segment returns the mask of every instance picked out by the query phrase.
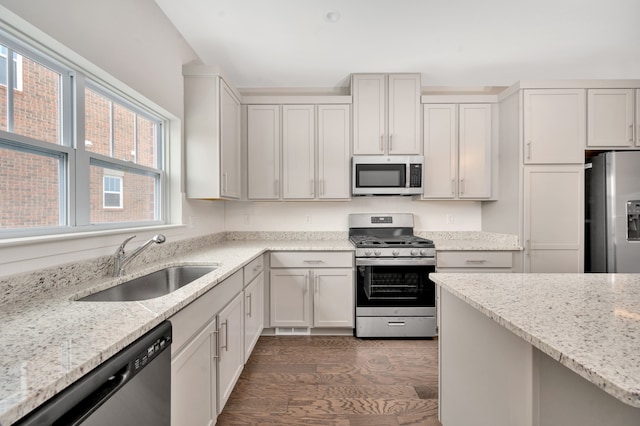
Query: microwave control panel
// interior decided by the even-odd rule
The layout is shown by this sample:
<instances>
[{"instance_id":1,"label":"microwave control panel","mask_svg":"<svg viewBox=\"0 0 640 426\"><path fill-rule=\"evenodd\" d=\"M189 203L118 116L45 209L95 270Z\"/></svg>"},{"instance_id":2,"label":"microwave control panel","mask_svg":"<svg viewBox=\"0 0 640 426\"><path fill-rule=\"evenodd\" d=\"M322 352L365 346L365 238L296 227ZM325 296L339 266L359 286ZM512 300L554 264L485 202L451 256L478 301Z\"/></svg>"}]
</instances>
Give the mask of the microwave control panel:
<instances>
[{"instance_id":1,"label":"microwave control panel","mask_svg":"<svg viewBox=\"0 0 640 426\"><path fill-rule=\"evenodd\" d=\"M422 186L422 164L410 164L409 186L413 188L418 188Z\"/></svg>"}]
</instances>

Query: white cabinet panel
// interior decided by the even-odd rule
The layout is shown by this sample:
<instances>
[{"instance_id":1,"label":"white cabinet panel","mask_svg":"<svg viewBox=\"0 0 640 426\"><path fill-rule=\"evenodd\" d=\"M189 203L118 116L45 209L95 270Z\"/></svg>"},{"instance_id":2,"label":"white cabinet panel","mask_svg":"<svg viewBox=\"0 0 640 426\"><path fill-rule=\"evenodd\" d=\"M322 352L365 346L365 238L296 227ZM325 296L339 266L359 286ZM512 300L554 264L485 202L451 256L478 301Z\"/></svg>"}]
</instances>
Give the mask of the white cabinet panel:
<instances>
[{"instance_id":1,"label":"white cabinet panel","mask_svg":"<svg viewBox=\"0 0 640 426\"><path fill-rule=\"evenodd\" d=\"M243 369L245 356L243 351L244 337L243 294L241 293L223 310L218 314L218 382L218 414L221 413Z\"/></svg>"},{"instance_id":2,"label":"white cabinet panel","mask_svg":"<svg viewBox=\"0 0 640 426\"><path fill-rule=\"evenodd\" d=\"M587 93L588 117L588 136L587 143L589 147L601 147L605 148L618 147L626 148L634 146L635 127L634 118L634 89L589 89Z\"/></svg>"},{"instance_id":3,"label":"white cabinet panel","mask_svg":"<svg viewBox=\"0 0 640 426\"><path fill-rule=\"evenodd\" d=\"M248 199L279 199L280 193L280 107L276 105L249 105L247 109L248 125L247 129L248 157Z\"/></svg>"},{"instance_id":4,"label":"white cabinet panel","mask_svg":"<svg viewBox=\"0 0 640 426\"><path fill-rule=\"evenodd\" d=\"M216 380L216 368L214 355L215 345L216 322L214 318L196 337L194 337L185 348L176 355L172 355L171 370L171 426L189 425L200 426L210 426L215 424L217 415Z\"/></svg>"},{"instance_id":5,"label":"white cabinet panel","mask_svg":"<svg viewBox=\"0 0 640 426\"><path fill-rule=\"evenodd\" d=\"M221 195L226 198L237 199L241 198L241 176L240 123L241 117L240 102L231 89L222 79L220 90L220 98L221 144Z\"/></svg>"},{"instance_id":6,"label":"white cabinet panel","mask_svg":"<svg viewBox=\"0 0 640 426\"><path fill-rule=\"evenodd\" d=\"M524 185L524 208L525 272L583 272L583 228L584 224L583 203L584 184L583 179L583 166L529 166L525 168Z\"/></svg>"},{"instance_id":7,"label":"white cabinet panel","mask_svg":"<svg viewBox=\"0 0 640 426\"><path fill-rule=\"evenodd\" d=\"M243 362L247 362L262 332L264 325L264 276L262 272L244 289L244 298L245 308L244 306L245 318L244 350L245 354Z\"/></svg>"},{"instance_id":8,"label":"white cabinet panel","mask_svg":"<svg viewBox=\"0 0 640 426\"><path fill-rule=\"evenodd\" d=\"M493 147L492 132L492 106L488 104L425 104L423 108L424 120L424 150L425 158L423 199L489 199L492 195L492 151Z\"/></svg>"},{"instance_id":9,"label":"white cabinet panel","mask_svg":"<svg viewBox=\"0 0 640 426\"><path fill-rule=\"evenodd\" d=\"M524 103L524 164L584 164L584 149L586 145L586 110L585 89L533 89L524 91L523 99Z\"/></svg>"},{"instance_id":10,"label":"white cabinet panel","mask_svg":"<svg viewBox=\"0 0 640 426\"><path fill-rule=\"evenodd\" d=\"M283 162L282 172L283 180L283 199L311 199L315 197L315 130L314 105L285 105L282 107L283 117L282 142Z\"/></svg>"},{"instance_id":11,"label":"white cabinet panel","mask_svg":"<svg viewBox=\"0 0 640 426\"><path fill-rule=\"evenodd\" d=\"M311 308L309 296L310 276L308 269L271 269L270 274L270 325L273 327L306 327L310 326L310 312Z\"/></svg>"},{"instance_id":12,"label":"white cabinet panel","mask_svg":"<svg viewBox=\"0 0 640 426\"><path fill-rule=\"evenodd\" d=\"M353 155L379 155L383 154L408 155L419 155L421 151L421 127L420 104L421 78L420 74L353 74L352 79L353 109Z\"/></svg>"},{"instance_id":13,"label":"white cabinet panel","mask_svg":"<svg viewBox=\"0 0 640 426\"><path fill-rule=\"evenodd\" d=\"M318 105L318 187L317 194L319 199L349 199L350 193L350 105Z\"/></svg>"},{"instance_id":14,"label":"white cabinet panel","mask_svg":"<svg viewBox=\"0 0 640 426\"><path fill-rule=\"evenodd\" d=\"M353 327L355 314L354 309L355 305L354 296L355 292L354 287L353 269L317 269L313 271L314 281L314 327Z\"/></svg>"}]
</instances>

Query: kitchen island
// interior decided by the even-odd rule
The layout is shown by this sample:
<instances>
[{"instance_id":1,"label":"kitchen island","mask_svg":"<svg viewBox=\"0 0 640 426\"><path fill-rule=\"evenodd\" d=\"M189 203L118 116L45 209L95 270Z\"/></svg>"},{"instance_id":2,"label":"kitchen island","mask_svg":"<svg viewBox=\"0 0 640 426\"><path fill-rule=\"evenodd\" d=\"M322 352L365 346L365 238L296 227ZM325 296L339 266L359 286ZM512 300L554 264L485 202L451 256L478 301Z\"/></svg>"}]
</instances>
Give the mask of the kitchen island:
<instances>
[{"instance_id":1,"label":"kitchen island","mask_svg":"<svg viewBox=\"0 0 640 426\"><path fill-rule=\"evenodd\" d=\"M488 425L640 425L640 275L630 274L432 274L432 278L439 286L438 308L440 333L440 420L444 426L475 424Z\"/></svg>"}]
</instances>

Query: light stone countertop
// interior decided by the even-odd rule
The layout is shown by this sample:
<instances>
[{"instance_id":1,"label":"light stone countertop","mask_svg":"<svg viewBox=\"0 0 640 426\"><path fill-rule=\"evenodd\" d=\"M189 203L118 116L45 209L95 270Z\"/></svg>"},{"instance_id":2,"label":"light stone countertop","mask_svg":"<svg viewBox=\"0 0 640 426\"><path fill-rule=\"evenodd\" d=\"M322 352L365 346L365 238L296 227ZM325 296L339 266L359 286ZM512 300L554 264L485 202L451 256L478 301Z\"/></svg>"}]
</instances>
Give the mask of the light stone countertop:
<instances>
[{"instance_id":1,"label":"light stone countertop","mask_svg":"<svg viewBox=\"0 0 640 426\"><path fill-rule=\"evenodd\" d=\"M640 274L447 274L437 273L429 276L439 285L551 357L616 398L634 407L640 407Z\"/></svg>"},{"instance_id":2,"label":"light stone countertop","mask_svg":"<svg viewBox=\"0 0 640 426\"><path fill-rule=\"evenodd\" d=\"M112 278L72 279L65 285L58 284L30 295L25 294L19 299L0 288L0 404L0 426L10 425L31 411L197 298L258 256L270 250L328 251L353 251L353 247L346 238L340 240L294 241L288 240L226 241L179 256L173 256L133 271L130 275L117 279ZM153 299L135 302L78 302L74 299L161 268L185 263L194 264L220 264L219 268L173 293ZM77 268L77 274L88 273ZM20 281L25 278L18 276L15 280Z\"/></svg>"},{"instance_id":3,"label":"light stone countertop","mask_svg":"<svg viewBox=\"0 0 640 426\"><path fill-rule=\"evenodd\" d=\"M0 426L8 426L22 417L215 286L258 256L268 251L296 250L301 251L354 251L346 232L228 232L175 243L168 243L150 248L130 264L127 277L111 278L107 276L111 266L109 257L0 278L0 412ZM75 299L161 268L183 264L212 264L220 264L219 268L171 294L157 298L138 302L76 302ZM435 233L443 241L455 241L456 247L474 250L494 243L503 247L513 247L513 239L482 233L446 233Z\"/></svg>"}]
</instances>

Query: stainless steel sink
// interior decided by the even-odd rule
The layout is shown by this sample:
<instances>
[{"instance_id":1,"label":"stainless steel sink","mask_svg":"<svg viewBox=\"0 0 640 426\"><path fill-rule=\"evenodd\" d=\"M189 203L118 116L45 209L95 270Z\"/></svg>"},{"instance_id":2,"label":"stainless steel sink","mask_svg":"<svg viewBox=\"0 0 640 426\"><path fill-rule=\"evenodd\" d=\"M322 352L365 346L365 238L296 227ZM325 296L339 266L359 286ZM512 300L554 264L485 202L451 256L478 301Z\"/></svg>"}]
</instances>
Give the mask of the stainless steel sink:
<instances>
[{"instance_id":1,"label":"stainless steel sink","mask_svg":"<svg viewBox=\"0 0 640 426\"><path fill-rule=\"evenodd\" d=\"M170 293L188 284L210 272L214 271L219 266L205 265L181 265L162 269L154 272L131 280L113 287L89 295L79 299L79 301L134 301L145 300L165 295Z\"/></svg>"}]
</instances>

